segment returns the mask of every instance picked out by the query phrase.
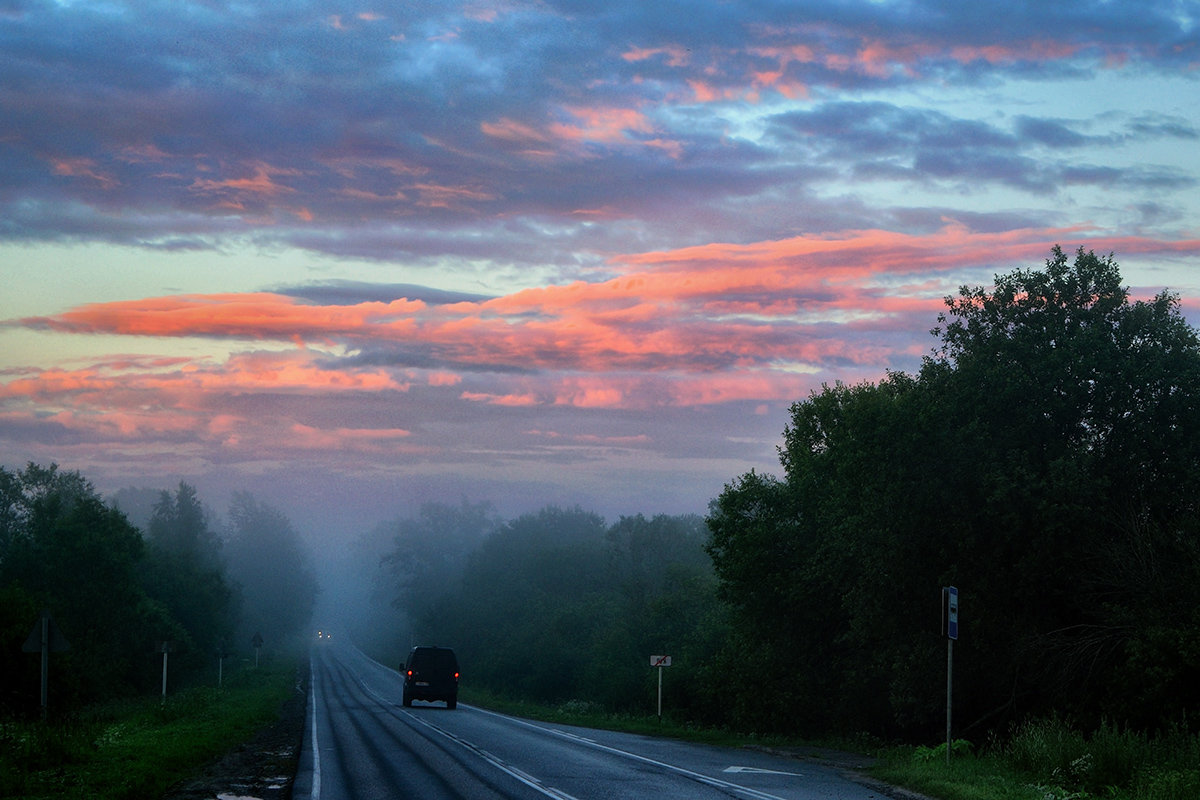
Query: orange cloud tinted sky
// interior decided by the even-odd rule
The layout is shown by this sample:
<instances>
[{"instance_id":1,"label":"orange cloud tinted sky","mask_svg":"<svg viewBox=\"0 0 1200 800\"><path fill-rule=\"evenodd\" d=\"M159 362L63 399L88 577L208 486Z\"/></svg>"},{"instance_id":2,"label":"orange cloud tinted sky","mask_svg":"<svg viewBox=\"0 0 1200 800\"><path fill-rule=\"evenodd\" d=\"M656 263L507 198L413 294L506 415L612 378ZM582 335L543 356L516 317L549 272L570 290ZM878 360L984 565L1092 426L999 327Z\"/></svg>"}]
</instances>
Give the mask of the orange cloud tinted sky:
<instances>
[{"instance_id":1,"label":"orange cloud tinted sky","mask_svg":"<svg viewBox=\"0 0 1200 800\"><path fill-rule=\"evenodd\" d=\"M21 0L0 14L0 82L0 442L3 466L53 462L82 471L103 490L191 482L219 509L232 489L248 488L285 510L311 536L350 536L427 501L491 500L505 514L575 503L604 514L702 512L724 483L752 468L772 472L789 405L826 382L876 380L889 369L916 370L945 296L1016 267L1039 266L1053 244L1114 252L1136 297L1177 290L1193 323L1200 320L1198 44L1192 12L1169 0L1007 5L855 2L655 4L632 0L587 7L515 2L481 13L473 6L339 7L339 3L104 5Z\"/></svg>"}]
</instances>

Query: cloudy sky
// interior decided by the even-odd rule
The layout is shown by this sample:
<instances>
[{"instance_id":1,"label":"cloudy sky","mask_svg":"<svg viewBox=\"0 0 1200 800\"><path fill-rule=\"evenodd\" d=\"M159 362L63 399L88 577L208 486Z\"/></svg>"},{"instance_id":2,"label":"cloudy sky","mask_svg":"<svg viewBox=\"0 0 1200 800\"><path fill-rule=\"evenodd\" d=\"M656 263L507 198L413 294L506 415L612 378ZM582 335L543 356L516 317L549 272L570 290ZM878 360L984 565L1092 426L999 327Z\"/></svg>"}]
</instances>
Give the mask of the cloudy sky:
<instances>
[{"instance_id":1,"label":"cloudy sky","mask_svg":"<svg viewBox=\"0 0 1200 800\"><path fill-rule=\"evenodd\" d=\"M946 0L405 2L177 0L0 0L0 465L54 462L81 471L103 491L190 482L219 510L233 489L249 489L315 537L357 532L430 501L491 500L504 515L575 503L605 515L702 512L725 483L751 468L774 472L789 405L825 382L877 380L889 369L916 371L945 296L1017 267L1041 266L1053 245L1114 253L1136 298L1176 290L1193 325L1200 323L1200 5L1194 0Z\"/></svg>"}]
</instances>

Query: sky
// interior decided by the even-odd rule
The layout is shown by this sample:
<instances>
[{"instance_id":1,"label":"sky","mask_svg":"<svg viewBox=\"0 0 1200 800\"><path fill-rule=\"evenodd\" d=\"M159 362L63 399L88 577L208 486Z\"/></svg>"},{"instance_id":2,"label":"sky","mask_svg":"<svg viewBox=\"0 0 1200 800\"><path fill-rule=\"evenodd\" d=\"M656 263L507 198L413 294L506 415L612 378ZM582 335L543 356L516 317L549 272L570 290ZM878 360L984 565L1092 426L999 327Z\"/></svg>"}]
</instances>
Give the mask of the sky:
<instances>
[{"instance_id":1,"label":"sky","mask_svg":"<svg viewBox=\"0 0 1200 800\"><path fill-rule=\"evenodd\" d=\"M1134 298L1176 291L1189 322L1200 325L1200 4L1194 0L949 0L404 2L164 0L0 0L0 465L15 470L30 461L80 471L101 491L191 483L218 510L233 491L249 490L318 542L350 536L431 502L489 501L507 518L555 504L605 515L702 513L725 485L751 469L774 473L790 407L826 384L877 381L889 370L917 372L946 297L1017 268L1040 268L1054 246L1114 254Z\"/></svg>"}]
</instances>

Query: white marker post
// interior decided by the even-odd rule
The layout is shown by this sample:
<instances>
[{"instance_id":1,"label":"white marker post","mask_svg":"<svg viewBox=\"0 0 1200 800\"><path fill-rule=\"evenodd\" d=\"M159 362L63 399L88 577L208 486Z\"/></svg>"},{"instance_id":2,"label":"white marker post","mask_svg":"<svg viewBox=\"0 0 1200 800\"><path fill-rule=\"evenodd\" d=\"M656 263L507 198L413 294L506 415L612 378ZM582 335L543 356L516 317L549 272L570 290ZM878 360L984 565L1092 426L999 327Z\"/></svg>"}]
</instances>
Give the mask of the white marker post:
<instances>
[{"instance_id":1,"label":"white marker post","mask_svg":"<svg viewBox=\"0 0 1200 800\"><path fill-rule=\"evenodd\" d=\"M168 656L171 649L170 642L165 641L161 643L160 650L163 656L162 667L162 685L161 702L164 706L166 702L167 688Z\"/></svg>"},{"instance_id":2,"label":"white marker post","mask_svg":"<svg viewBox=\"0 0 1200 800\"><path fill-rule=\"evenodd\" d=\"M671 657L668 655L651 655L650 660L651 667L658 667L658 700L657 713L660 724L662 717L662 694L663 668L671 666Z\"/></svg>"}]
</instances>

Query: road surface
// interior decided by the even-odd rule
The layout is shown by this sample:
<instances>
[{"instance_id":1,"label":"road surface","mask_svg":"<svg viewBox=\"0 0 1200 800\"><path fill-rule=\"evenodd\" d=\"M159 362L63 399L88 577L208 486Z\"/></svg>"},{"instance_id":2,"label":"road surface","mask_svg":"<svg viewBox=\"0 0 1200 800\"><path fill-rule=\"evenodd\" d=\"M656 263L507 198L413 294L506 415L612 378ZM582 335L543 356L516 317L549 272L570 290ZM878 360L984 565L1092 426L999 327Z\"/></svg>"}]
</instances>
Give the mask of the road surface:
<instances>
[{"instance_id":1,"label":"road surface","mask_svg":"<svg viewBox=\"0 0 1200 800\"><path fill-rule=\"evenodd\" d=\"M529 721L461 704L453 711L441 703L401 707L401 676L393 669L373 661L352 646L327 644L314 648L305 740L293 789L294 800L366 800L372 798L431 800L446 798L530 800L710 800L736 798L755 800L881 800L879 791L846 779L834 768L758 752L685 743L671 740Z\"/></svg>"}]
</instances>

